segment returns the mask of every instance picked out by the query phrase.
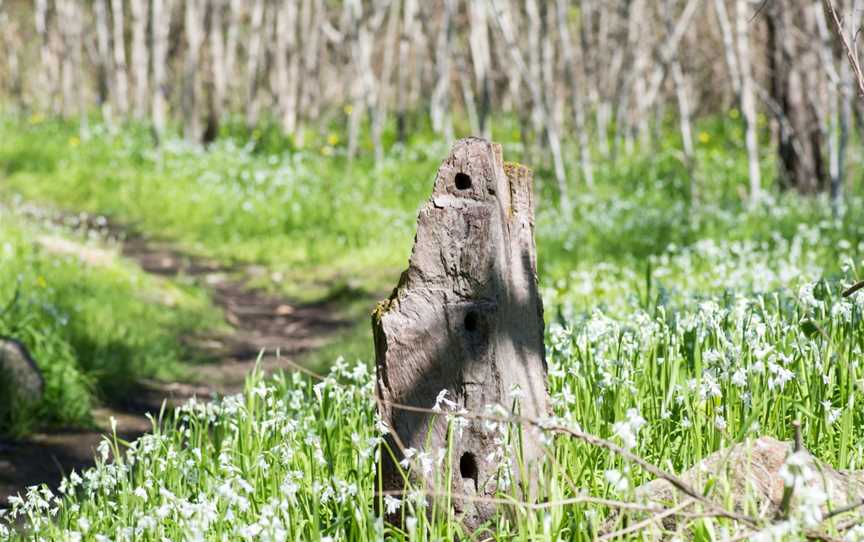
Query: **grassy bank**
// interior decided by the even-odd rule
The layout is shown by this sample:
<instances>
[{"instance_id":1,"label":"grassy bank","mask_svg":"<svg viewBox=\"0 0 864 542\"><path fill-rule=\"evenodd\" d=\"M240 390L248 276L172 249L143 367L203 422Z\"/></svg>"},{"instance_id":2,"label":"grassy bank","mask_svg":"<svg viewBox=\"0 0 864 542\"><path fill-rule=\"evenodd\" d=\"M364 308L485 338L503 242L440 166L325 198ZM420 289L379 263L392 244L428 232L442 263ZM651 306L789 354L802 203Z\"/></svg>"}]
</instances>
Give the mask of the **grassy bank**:
<instances>
[{"instance_id":1,"label":"grassy bank","mask_svg":"<svg viewBox=\"0 0 864 542\"><path fill-rule=\"evenodd\" d=\"M0 432L21 434L41 425L88 425L92 407L100 401L122 398L142 378L176 378L182 375L192 357L178 342L179 336L219 325L220 317L200 290L148 276L96 240L86 238L50 224L32 221L2 206L0 216L0 335L17 338L28 347L45 377L44 398L36 405L10 405L9 395L2 397ZM75 247L77 253L59 253L49 247L58 245Z\"/></svg>"}]
</instances>

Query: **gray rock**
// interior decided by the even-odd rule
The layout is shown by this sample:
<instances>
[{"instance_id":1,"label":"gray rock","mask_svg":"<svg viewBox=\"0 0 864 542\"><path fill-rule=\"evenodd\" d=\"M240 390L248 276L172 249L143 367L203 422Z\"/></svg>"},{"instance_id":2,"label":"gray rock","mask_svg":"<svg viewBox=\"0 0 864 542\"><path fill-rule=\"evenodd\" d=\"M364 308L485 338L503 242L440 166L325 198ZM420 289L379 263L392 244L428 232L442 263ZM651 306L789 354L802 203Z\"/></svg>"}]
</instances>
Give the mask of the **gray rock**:
<instances>
[{"instance_id":1,"label":"gray rock","mask_svg":"<svg viewBox=\"0 0 864 542\"><path fill-rule=\"evenodd\" d=\"M0 379L3 383L4 387L8 387L16 392L18 399L31 404L41 400L44 389L44 380L41 372L24 345L15 339L0 337Z\"/></svg>"},{"instance_id":2,"label":"gray rock","mask_svg":"<svg viewBox=\"0 0 864 542\"><path fill-rule=\"evenodd\" d=\"M784 505L785 484L782 473L783 466L793 452L793 444L764 436L757 439L749 440L713 453L678 477L698 492L711 485L713 489L707 494L708 498L727 510L769 520L779 517ZM864 471L839 471L802 449L798 464L813 475L805 482L806 487L822 491L828 497L822 513L864 500ZM670 507L688 498L666 481L658 478L635 489L636 499L640 502ZM663 539L662 528L671 531L679 527L676 517L672 516L649 528L657 539ZM614 514L603 530L608 532L615 529L619 519ZM796 497L793 493L789 504L794 507ZM688 511L696 511L691 507Z\"/></svg>"}]
</instances>

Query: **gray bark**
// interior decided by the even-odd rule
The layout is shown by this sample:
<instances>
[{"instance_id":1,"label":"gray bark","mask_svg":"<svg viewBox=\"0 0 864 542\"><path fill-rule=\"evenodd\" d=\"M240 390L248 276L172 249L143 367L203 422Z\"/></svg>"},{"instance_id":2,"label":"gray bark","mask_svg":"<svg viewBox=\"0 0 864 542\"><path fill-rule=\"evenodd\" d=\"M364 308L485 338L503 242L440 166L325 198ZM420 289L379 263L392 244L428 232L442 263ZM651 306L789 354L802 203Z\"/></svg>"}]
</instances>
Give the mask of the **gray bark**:
<instances>
[{"instance_id":1,"label":"gray bark","mask_svg":"<svg viewBox=\"0 0 864 542\"><path fill-rule=\"evenodd\" d=\"M464 409L481 415L489 405L500 405L507 412L535 419L548 415L542 300L538 292L534 238L534 204L531 170L517 164L504 164L500 146L475 137L458 141L437 172L432 196L419 213L417 234L408 268L391 297L381 303L373 316L377 371L377 388L380 414L391 430L386 441L396 460L383 450L381 482L385 490L403 490L404 482L398 464L407 448L436 455L448 446L448 417L401 409L397 405L432 409L443 389L454 404L446 411ZM491 497L506 487L500 471L532 472L543 453L538 428L522 424L521 450L501 450L481 420L466 420L463 429L454 430L451 455L424 474L421 464L411 463L408 479L436 491L449 491L454 497L450 503L469 530L495 515L495 506L458 497L463 496ZM507 457L521 456L525 470L520 471L512 460L494 459L500 451ZM450 481L442 478L446 472L453 472Z\"/></svg>"},{"instance_id":2,"label":"gray bark","mask_svg":"<svg viewBox=\"0 0 864 542\"><path fill-rule=\"evenodd\" d=\"M167 52L172 6L172 0L153 0L151 14L152 19L151 26L153 45L153 77L152 100L152 118L154 134L158 143L162 141L166 125L168 93L168 85L166 73Z\"/></svg>"},{"instance_id":3,"label":"gray bark","mask_svg":"<svg viewBox=\"0 0 864 542\"><path fill-rule=\"evenodd\" d=\"M132 72L134 85L133 96L134 114L137 119L144 119L147 113L149 90L149 75L148 55L146 41L147 24L149 16L149 0L131 0L132 24L132 49L131 54Z\"/></svg>"},{"instance_id":4,"label":"gray bark","mask_svg":"<svg viewBox=\"0 0 864 542\"><path fill-rule=\"evenodd\" d=\"M580 164L585 182L588 187L593 187L593 168L590 153L590 148L586 124L584 99L585 89L584 81L585 77L584 59L577 64L567 18L568 1L564 0L557 0L558 33L560 38L565 74L569 81L572 112L580 150ZM583 19L582 24L586 24Z\"/></svg>"},{"instance_id":5,"label":"gray bark","mask_svg":"<svg viewBox=\"0 0 864 542\"><path fill-rule=\"evenodd\" d=\"M116 108L120 115L125 115L129 110L128 83L125 44L123 0L111 0L112 11L113 33L114 61L114 81Z\"/></svg>"},{"instance_id":6,"label":"gray bark","mask_svg":"<svg viewBox=\"0 0 864 542\"><path fill-rule=\"evenodd\" d=\"M761 175L759 165L756 107L752 80L749 38L747 29L748 13L746 0L736 0L736 43L741 81L741 108L745 123L746 134L745 139L749 167L750 201L751 206L758 203L761 198Z\"/></svg>"},{"instance_id":7,"label":"gray bark","mask_svg":"<svg viewBox=\"0 0 864 542\"><path fill-rule=\"evenodd\" d=\"M48 0L36 0L34 8L34 24L40 43L40 58L41 64L40 77L40 81L48 97L48 105L52 110L56 111L56 104L53 102L56 95L56 63L50 45L48 30Z\"/></svg>"},{"instance_id":8,"label":"gray bark","mask_svg":"<svg viewBox=\"0 0 864 542\"><path fill-rule=\"evenodd\" d=\"M183 90L182 98L184 117L184 138L190 141L199 141L202 134L200 107L200 82L198 76L200 57L200 50L203 40L202 0L185 0L185 28L187 43L186 59L184 65Z\"/></svg>"},{"instance_id":9,"label":"gray bark","mask_svg":"<svg viewBox=\"0 0 864 542\"><path fill-rule=\"evenodd\" d=\"M493 2L489 0L505 45L515 69L511 71L513 79L521 79L525 84L530 92L535 108L535 114L540 117L540 123L544 125L548 143L552 154L554 168L561 206L565 213L569 212L570 204L560 140L557 128L552 121L540 87L537 81L532 78L514 36L514 31L506 13L500 13Z\"/></svg>"},{"instance_id":10,"label":"gray bark","mask_svg":"<svg viewBox=\"0 0 864 542\"><path fill-rule=\"evenodd\" d=\"M98 99L104 121L110 125L112 121L111 112L110 98L113 93L111 76L112 72L112 54L110 44L110 33L108 21L108 7L107 0L95 0L93 6L96 26L97 40L97 47Z\"/></svg>"},{"instance_id":11,"label":"gray bark","mask_svg":"<svg viewBox=\"0 0 864 542\"><path fill-rule=\"evenodd\" d=\"M259 87L259 75L263 46L262 39L265 5L264 0L255 0L251 13L251 31L247 62L246 123L250 129L257 123L259 111L258 97Z\"/></svg>"},{"instance_id":12,"label":"gray bark","mask_svg":"<svg viewBox=\"0 0 864 542\"><path fill-rule=\"evenodd\" d=\"M452 141L453 137L453 128L450 113L450 91L452 35L452 21L455 9L455 0L444 0L441 28L438 33L435 50L436 82L431 99L430 110L432 127L435 132L444 136L445 140Z\"/></svg>"}]
</instances>

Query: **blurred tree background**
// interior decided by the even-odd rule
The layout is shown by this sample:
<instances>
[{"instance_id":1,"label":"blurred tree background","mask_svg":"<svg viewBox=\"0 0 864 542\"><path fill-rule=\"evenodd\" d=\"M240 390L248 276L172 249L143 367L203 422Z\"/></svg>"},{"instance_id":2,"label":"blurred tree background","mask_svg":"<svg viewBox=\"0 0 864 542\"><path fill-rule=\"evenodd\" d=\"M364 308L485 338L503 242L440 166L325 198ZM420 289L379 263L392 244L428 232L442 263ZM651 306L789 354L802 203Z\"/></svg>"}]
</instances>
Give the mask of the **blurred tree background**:
<instances>
[{"instance_id":1,"label":"blurred tree background","mask_svg":"<svg viewBox=\"0 0 864 542\"><path fill-rule=\"evenodd\" d=\"M637 149L650 152L665 144L669 126L676 127L678 158L689 174L688 193L696 201L709 186L695 148L713 135L697 128L704 119L725 118L737 126L728 147L747 156L749 173L739 189L755 202L766 188L829 193L837 205L850 179L850 144L861 122L862 102L856 99L852 74L821 0L760 1L736 0L348 0L341 2L322 0L3 0L0 4L0 89L6 109L22 115L43 114L79 120L81 137L86 139L93 112L110 127L133 122L148 125L158 145L167 130L178 130L189 141L210 143L221 134L276 128L286 148L321 145L336 127L345 136L348 160L367 153L382 161L387 149L428 128L446 141L465 134L490 136L510 127L518 131L524 162L547 164L558 200L566 209L575 190L591 189L598 167L625 159ZM859 24L862 9L857 0L835 2L850 38ZM760 167L761 146L769 149L776 166Z\"/></svg>"}]
</instances>

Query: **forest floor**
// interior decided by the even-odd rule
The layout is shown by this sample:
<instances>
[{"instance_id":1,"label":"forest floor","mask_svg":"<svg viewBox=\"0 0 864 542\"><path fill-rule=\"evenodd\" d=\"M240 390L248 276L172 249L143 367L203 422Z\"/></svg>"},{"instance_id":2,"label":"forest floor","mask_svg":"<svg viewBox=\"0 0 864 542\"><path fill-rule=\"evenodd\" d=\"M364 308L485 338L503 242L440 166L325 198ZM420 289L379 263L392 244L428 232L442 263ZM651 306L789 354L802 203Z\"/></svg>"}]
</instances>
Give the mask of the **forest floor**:
<instances>
[{"instance_id":1,"label":"forest floor","mask_svg":"<svg viewBox=\"0 0 864 542\"><path fill-rule=\"evenodd\" d=\"M72 469L79 471L93 465L96 448L104 436L111 433L112 417L115 421L118 438L131 441L153 428L148 413L157 419L164 402L169 408L183 403L193 397L208 400L214 397L242 391L246 378L257 366L264 374L283 369L304 369L296 360L334 340L338 334L352 324L339 299L302 304L248 285L266 271L261 267L250 265L229 265L187 253L169 242L153 239L118 224L98 222L85 215L71 217L79 228L100 230L99 234L118 245L123 256L138 265L146 273L172 279L182 278L208 290L215 305L223 312L230 331L180 337L189 351L210 362L195 366L188 380L169 382L147 380L138 382L137 391L126 399L102 406L93 413L97 427L92 429L75 428L38 432L18 441L0 440L0 508L10 496L24 491L28 486L45 483L54 488ZM45 251L59 255L79 257L86 264L98 265L100 254L91 247L54 237L42 237L38 241ZM58 217L64 222L69 223L69 217Z\"/></svg>"}]
</instances>

